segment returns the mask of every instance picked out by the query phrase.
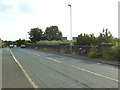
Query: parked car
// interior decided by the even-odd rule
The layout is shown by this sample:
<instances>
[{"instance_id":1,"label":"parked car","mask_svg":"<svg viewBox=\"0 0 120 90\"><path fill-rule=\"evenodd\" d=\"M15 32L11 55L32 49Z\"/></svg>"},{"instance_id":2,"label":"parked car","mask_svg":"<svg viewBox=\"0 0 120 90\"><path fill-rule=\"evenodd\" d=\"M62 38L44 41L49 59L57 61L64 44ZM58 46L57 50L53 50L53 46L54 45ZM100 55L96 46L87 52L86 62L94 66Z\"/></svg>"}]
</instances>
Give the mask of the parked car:
<instances>
[{"instance_id":1,"label":"parked car","mask_svg":"<svg viewBox=\"0 0 120 90\"><path fill-rule=\"evenodd\" d=\"M21 48L25 48L27 47L23 44L22 43Z\"/></svg>"},{"instance_id":2,"label":"parked car","mask_svg":"<svg viewBox=\"0 0 120 90\"><path fill-rule=\"evenodd\" d=\"M9 48L13 48L15 46L11 44L10 46L9 44Z\"/></svg>"},{"instance_id":3,"label":"parked car","mask_svg":"<svg viewBox=\"0 0 120 90\"><path fill-rule=\"evenodd\" d=\"M14 47L17 47L17 45L14 45Z\"/></svg>"}]
</instances>

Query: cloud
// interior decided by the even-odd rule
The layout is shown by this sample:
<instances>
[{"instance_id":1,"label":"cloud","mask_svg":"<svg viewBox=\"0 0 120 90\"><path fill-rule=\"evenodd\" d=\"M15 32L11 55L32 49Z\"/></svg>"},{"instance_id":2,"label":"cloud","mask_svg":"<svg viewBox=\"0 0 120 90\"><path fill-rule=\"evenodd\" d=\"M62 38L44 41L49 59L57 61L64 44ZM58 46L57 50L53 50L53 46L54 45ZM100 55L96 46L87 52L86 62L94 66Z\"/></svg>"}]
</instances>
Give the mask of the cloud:
<instances>
[{"instance_id":1,"label":"cloud","mask_svg":"<svg viewBox=\"0 0 120 90\"><path fill-rule=\"evenodd\" d=\"M5 13L9 13L7 14L13 13L17 13L30 14L34 14L35 13L34 9L32 5L33 4L26 0L0 0L0 12Z\"/></svg>"},{"instance_id":2,"label":"cloud","mask_svg":"<svg viewBox=\"0 0 120 90\"><path fill-rule=\"evenodd\" d=\"M14 5L10 2L6 0L7 1L3 0L0 0L0 12L5 13L6 13L10 10L14 9Z\"/></svg>"},{"instance_id":3,"label":"cloud","mask_svg":"<svg viewBox=\"0 0 120 90\"><path fill-rule=\"evenodd\" d=\"M1 13L0 19L1 21L0 22L5 23L3 22L7 23L5 22L10 22L21 21L21 19L27 16L27 17L34 16L36 15L35 11L32 5L32 3L26 0L0 0L0 15Z\"/></svg>"},{"instance_id":4,"label":"cloud","mask_svg":"<svg viewBox=\"0 0 120 90\"><path fill-rule=\"evenodd\" d=\"M31 15L35 13L34 9L32 5L29 1L26 0L22 1L21 0L17 2L18 6L19 9L21 13L26 14L31 14Z\"/></svg>"}]
</instances>

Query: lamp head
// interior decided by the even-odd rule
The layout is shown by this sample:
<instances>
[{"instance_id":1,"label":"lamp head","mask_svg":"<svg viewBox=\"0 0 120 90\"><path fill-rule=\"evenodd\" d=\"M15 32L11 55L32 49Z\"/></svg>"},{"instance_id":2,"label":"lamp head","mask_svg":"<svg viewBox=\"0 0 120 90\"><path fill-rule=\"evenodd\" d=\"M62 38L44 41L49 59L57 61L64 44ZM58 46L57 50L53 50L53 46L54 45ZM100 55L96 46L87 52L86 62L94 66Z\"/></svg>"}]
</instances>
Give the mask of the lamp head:
<instances>
[{"instance_id":1,"label":"lamp head","mask_svg":"<svg viewBox=\"0 0 120 90\"><path fill-rule=\"evenodd\" d=\"M69 4L67 5L71 7L71 5Z\"/></svg>"}]
</instances>

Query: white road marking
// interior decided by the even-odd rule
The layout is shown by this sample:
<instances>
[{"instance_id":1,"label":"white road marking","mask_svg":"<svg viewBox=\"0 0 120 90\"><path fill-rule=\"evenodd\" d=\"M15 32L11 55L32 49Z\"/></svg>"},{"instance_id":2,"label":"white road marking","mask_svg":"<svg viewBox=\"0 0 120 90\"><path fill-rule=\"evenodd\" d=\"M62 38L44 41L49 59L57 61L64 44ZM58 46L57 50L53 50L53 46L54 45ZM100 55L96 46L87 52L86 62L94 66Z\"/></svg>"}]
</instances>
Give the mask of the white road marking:
<instances>
[{"instance_id":1,"label":"white road marking","mask_svg":"<svg viewBox=\"0 0 120 90\"><path fill-rule=\"evenodd\" d=\"M47 57L46 58L56 62L60 63L62 62L55 59Z\"/></svg>"},{"instance_id":2,"label":"white road marking","mask_svg":"<svg viewBox=\"0 0 120 90\"><path fill-rule=\"evenodd\" d=\"M71 65L70 64L71 67L76 68L81 70L92 74L98 76L105 78L110 80L115 81L119 83L120 83L120 81L107 76L104 76L104 75L93 72L82 68ZM57 62L61 63L61 61L56 60L52 58L46 57L46 58L54 61Z\"/></svg>"},{"instance_id":3,"label":"white road marking","mask_svg":"<svg viewBox=\"0 0 120 90\"><path fill-rule=\"evenodd\" d=\"M36 53L32 53L38 56L40 56L40 55Z\"/></svg>"},{"instance_id":4,"label":"white road marking","mask_svg":"<svg viewBox=\"0 0 120 90\"><path fill-rule=\"evenodd\" d=\"M81 70L95 75L98 76L105 78L110 80L115 81L120 83L120 81L107 76L102 75L88 70L78 67L71 65L71 67L76 68Z\"/></svg>"},{"instance_id":5,"label":"white road marking","mask_svg":"<svg viewBox=\"0 0 120 90\"><path fill-rule=\"evenodd\" d=\"M83 71L90 73L94 75L102 77L110 80L115 81L119 83L120 83L120 81L107 76L104 76L104 75L93 72L82 68L74 66L75 65L70 65L71 67L76 68ZM17 60L12 53L11 49L10 51L13 57L20 67L25 74L28 78L31 83L32 83L35 88L37 88L37 87L34 83L30 78L26 72ZM56 62L60 63L62 62L55 59L47 57L46 58ZM40 56L39 54L33 53L34 54Z\"/></svg>"},{"instance_id":6,"label":"white road marking","mask_svg":"<svg viewBox=\"0 0 120 90\"><path fill-rule=\"evenodd\" d=\"M18 64L21 69L28 79L31 84L34 88L38 88L35 84L30 77L26 72L22 66L15 57L11 50L9 48L9 50L12 55L12 56L17 64Z\"/></svg>"}]
</instances>

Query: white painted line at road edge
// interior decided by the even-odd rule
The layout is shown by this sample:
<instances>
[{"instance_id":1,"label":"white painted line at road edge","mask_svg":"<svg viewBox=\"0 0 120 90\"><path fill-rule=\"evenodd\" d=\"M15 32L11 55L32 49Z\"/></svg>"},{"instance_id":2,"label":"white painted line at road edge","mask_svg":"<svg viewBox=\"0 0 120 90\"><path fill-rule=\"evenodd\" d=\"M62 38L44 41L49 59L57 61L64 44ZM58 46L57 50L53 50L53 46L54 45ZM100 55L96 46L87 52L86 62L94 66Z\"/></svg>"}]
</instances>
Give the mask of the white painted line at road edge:
<instances>
[{"instance_id":1,"label":"white painted line at road edge","mask_svg":"<svg viewBox=\"0 0 120 90\"><path fill-rule=\"evenodd\" d=\"M102 75L88 70L86 70L82 68L71 65L71 67L76 68L89 73L93 74L97 76L103 77L110 80L115 81L120 83L120 81L107 76Z\"/></svg>"},{"instance_id":2,"label":"white painted line at road edge","mask_svg":"<svg viewBox=\"0 0 120 90\"><path fill-rule=\"evenodd\" d=\"M30 77L23 68L22 66L15 57L11 50L9 48L11 55L12 53L12 56L17 64L18 64L21 69L28 79L31 84L34 88L38 88L35 84Z\"/></svg>"},{"instance_id":3,"label":"white painted line at road edge","mask_svg":"<svg viewBox=\"0 0 120 90\"><path fill-rule=\"evenodd\" d=\"M52 58L46 57L46 58L56 62L61 63L61 61L56 60Z\"/></svg>"}]
</instances>

